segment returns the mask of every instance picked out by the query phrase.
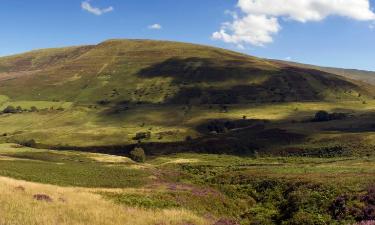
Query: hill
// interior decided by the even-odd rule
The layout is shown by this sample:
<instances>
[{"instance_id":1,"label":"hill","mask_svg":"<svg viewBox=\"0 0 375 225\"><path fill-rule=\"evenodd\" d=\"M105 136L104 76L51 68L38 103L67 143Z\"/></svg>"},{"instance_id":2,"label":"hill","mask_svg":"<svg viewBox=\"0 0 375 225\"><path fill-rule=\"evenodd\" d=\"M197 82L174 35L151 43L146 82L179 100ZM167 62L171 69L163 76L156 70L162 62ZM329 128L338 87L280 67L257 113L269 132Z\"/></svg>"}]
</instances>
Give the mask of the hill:
<instances>
[{"instance_id":1,"label":"hill","mask_svg":"<svg viewBox=\"0 0 375 225\"><path fill-rule=\"evenodd\" d=\"M345 69L341 68L325 67L312 65L286 61L276 60L272 60L272 61L286 65L299 67L311 69L314 69L338 75L354 80L358 80L366 83L375 84L375 72L371 71L360 70L354 69Z\"/></svg>"},{"instance_id":2,"label":"hill","mask_svg":"<svg viewBox=\"0 0 375 225\"><path fill-rule=\"evenodd\" d=\"M136 145L142 145L148 154L155 155L187 151L252 155L256 153L279 155L335 155L372 154L375 126L368 121L373 121L374 96L375 88L369 83L299 65L295 66L245 55L227 50L193 44L145 40L110 40L97 45L39 50L17 55L0 58L0 111L0 142L18 143L41 148L69 149L125 155ZM313 121L315 113L322 110L327 111L327 120L317 123Z\"/></svg>"},{"instance_id":3,"label":"hill","mask_svg":"<svg viewBox=\"0 0 375 225\"><path fill-rule=\"evenodd\" d=\"M360 94L371 98L374 94L374 89L369 88L363 83L341 77L327 71L290 66L281 66L277 63L221 49L204 46L183 43L143 40L110 40L97 45L40 50L18 55L0 58L0 93L14 100L55 100L79 103L118 103L122 102L160 104L232 104L262 102L316 101L340 99L347 100L356 100Z\"/></svg>"}]
</instances>

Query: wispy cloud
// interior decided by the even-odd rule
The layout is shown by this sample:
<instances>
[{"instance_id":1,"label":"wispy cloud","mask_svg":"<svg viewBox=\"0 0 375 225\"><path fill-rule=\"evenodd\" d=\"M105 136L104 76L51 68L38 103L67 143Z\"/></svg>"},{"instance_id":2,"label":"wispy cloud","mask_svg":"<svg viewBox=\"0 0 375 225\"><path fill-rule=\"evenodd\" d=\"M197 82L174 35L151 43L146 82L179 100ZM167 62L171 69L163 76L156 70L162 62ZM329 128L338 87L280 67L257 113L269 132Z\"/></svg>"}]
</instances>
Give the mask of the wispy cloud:
<instances>
[{"instance_id":1,"label":"wispy cloud","mask_svg":"<svg viewBox=\"0 0 375 225\"><path fill-rule=\"evenodd\" d=\"M288 56L289 57L285 57L285 60L290 61L292 60L292 57Z\"/></svg>"},{"instance_id":2,"label":"wispy cloud","mask_svg":"<svg viewBox=\"0 0 375 225\"><path fill-rule=\"evenodd\" d=\"M290 20L302 23L321 21L330 16L339 16L361 21L375 21L375 13L372 11L369 0L281 0L237 0L237 12L225 12L233 17L232 21L223 23L221 27L218 31L213 33L212 38L218 40L238 45L244 45L249 44L257 46L261 46L273 42L274 35L278 34L282 27L279 22L280 19ZM375 25L371 23L370 28L374 29Z\"/></svg>"},{"instance_id":3,"label":"wispy cloud","mask_svg":"<svg viewBox=\"0 0 375 225\"><path fill-rule=\"evenodd\" d=\"M163 27L159 24L153 24L147 27L150 29L157 30L163 29L161 28Z\"/></svg>"},{"instance_id":4,"label":"wispy cloud","mask_svg":"<svg viewBox=\"0 0 375 225\"><path fill-rule=\"evenodd\" d=\"M114 7L110 6L106 8L100 8L92 6L90 2L92 1L90 0L86 0L81 3L81 7L82 9L91 13L98 16L102 15L106 13L112 12L114 9Z\"/></svg>"}]
</instances>

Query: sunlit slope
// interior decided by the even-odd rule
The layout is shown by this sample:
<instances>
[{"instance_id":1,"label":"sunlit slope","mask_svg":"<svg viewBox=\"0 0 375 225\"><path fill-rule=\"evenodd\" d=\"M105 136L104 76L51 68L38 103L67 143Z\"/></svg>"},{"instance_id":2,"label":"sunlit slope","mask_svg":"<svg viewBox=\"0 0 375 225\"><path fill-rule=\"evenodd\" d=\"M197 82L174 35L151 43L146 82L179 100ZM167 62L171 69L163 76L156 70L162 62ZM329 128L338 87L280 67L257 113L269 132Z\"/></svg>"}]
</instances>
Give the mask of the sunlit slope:
<instances>
[{"instance_id":1,"label":"sunlit slope","mask_svg":"<svg viewBox=\"0 0 375 225\"><path fill-rule=\"evenodd\" d=\"M214 104L230 104L260 102L318 101L323 100L356 100L362 98L372 97L372 90L361 83L348 80L346 78L317 70L280 66L277 63L221 49L204 46L182 43L145 40L110 40L94 46L72 47L68 48L40 50L13 56L0 58L0 93L14 100L28 100L67 101L79 103L121 103L126 102L141 103Z\"/></svg>"}]
</instances>

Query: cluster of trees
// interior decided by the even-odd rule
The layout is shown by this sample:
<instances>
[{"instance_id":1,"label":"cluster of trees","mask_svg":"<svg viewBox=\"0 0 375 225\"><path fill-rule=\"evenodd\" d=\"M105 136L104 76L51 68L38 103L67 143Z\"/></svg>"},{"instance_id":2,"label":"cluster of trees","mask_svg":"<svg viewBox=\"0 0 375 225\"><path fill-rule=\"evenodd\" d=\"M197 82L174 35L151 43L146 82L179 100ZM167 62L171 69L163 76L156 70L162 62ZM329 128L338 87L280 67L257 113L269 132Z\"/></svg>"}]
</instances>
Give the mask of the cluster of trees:
<instances>
[{"instance_id":1,"label":"cluster of trees","mask_svg":"<svg viewBox=\"0 0 375 225\"><path fill-rule=\"evenodd\" d=\"M334 120L340 120L344 119L348 117L348 114L344 113L329 113L326 111L318 111L315 115L314 119L311 121L316 122L322 122Z\"/></svg>"},{"instance_id":2,"label":"cluster of trees","mask_svg":"<svg viewBox=\"0 0 375 225\"><path fill-rule=\"evenodd\" d=\"M37 107L33 106L30 107L30 109L25 109L20 106L15 107L11 105L9 105L4 109L0 112L7 114L13 114L27 112L38 112L40 111ZM49 110L55 110L62 111L65 109L61 107L60 107L56 109L53 107L52 106ZM44 110L48 110L49 109L42 109Z\"/></svg>"},{"instance_id":3,"label":"cluster of trees","mask_svg":"<svg viewBox=\"0 0 375 225\"><path fill-rule=\"evenodd\" d=\"M146 139L150 139L151 137L151 132L138 132L137 134L136 132L136 136L132 139L139 141Z\"/></svg>"},{"instance_id":4,"label":"cluster of trees","mask_svg":"<svg viewBox=\"0 0 375 225\"><path fill-rule=\"evenodd\" d=\"M10 105L11 106L7 106L5 109L4 108L2 112L5 113L10 113L10 114L26 112L36 112L39 110L34 106L33 106L29 109L24 109L20 106L15 107Z\"/></svg>"}]
</instances>

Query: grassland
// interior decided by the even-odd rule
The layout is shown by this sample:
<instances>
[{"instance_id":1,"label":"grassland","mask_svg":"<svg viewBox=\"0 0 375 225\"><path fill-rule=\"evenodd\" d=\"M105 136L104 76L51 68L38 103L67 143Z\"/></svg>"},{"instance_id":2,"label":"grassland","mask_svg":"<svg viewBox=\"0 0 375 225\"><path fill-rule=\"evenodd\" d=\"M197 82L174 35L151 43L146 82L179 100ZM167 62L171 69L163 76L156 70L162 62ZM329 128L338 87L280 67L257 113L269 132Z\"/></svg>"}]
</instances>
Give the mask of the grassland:
<instances>
[{"instance_id":1,"label":"grassland","mask_svg":"<svg viewBox=\"0 0 375 225\"><path fill-rule=\"evenodd\" d=\"M199 225L210 224L205 219L196 215L189 211L177 209L153 210L131 207L124 207L103 199L100 195L94 193L93 189L64 188L55 186L39 184L15 180L7 178L0 178L1 187L0 202L1 200L0 211L1 215L0 223L5 225L18 224L43 225L57 224L68 225L101 225L105 224L138 225L161 224L176 225L180 225L184 223L193 223ZM50 199L49 201L38 201L33 197L39 194L47 195Z\"/></svg>"},{"instance_id":2,"label":"grassland","mask_svg":"<svg viewBox=\"0 0 375 225\"><path fill-rule=\"evenodd\" d=\"M152 158L144 164L138 164L125 157L67 151L42 150L4 144L0 148L1 192L0 196L2 203L0 209L3 216L1 222L5 224L16 224L22 222L26 224L156 224L212 224L221 218L225 218L240 221L244 224L296 224L297 218L301 213L305 213L304 219L310 224L341 224L354 223L357 218L349 213L342 218L335 218L329 208L339 196L347 195L351 197L347 204L357 204L359 209L365 205L358 200L374 182L375 172L374 166L375 158L371 157L360 158L356 157L330 158L276 157L248 158L224 155L188 154L179 154ZM37 200L32 197L37 194L49 196L47 200ZM297 208L292 204L298 204Z\"/></svg>"},{"instance_id":3,"label":"grassland","mask_svg":"<svg viewBox=\"0 0 375 225\"><path fill-rule=\"evenodd\" d=\"M372 154L375 129L370 121L373 121L375 104L374 100L369 100L365 104L357 101L288 103L262 104L228 105L225 112L220 105L177 106L173 105L166 106L160 105L128 105L126 110L114 114L108 113L112 106L103 106L94 108L86 105L72 105L68 103L50 102L14 102L9 100L3 103L3 108L9 105L20 106L25 109L37 105L41 111L0 115L0 142L19 143L32 139L45 148L53 148L66 147L63 149L88 148L97 146L97 151L105 153L106 146L127 146L136 144L138 141L134 139L139 132L150 132L150 137L141 141L145 145L149 143L166 143L184 142L189 136L200 145L201 139L209 138L230 137L240 138L244 136L250 137L272 129L281 129L288 133L303 135L305 139L291 141L287 143L277 137L268 143L249 143L248 145L260 145L254 147L259 153L272 154L283 152L290 152L295 148L308 151L317 151L321 148L338 146L343 149L341 154L352 155L361 155ZM247 121L248 125L231 130L223 134L212 135L205 131L200 129L215 120L226 121ZM334 112L346 113L351 116L345 119L318 123L309 122L319 110ZM262 121L263 127L254 127L257 121ZM150 149L149 153L159 153ZM55 110L59 107L63 107L63 110ZM178 152L175 148L169 152ZM125 154L120 150L117 154Z\"/></svg>"}]
</instances>

